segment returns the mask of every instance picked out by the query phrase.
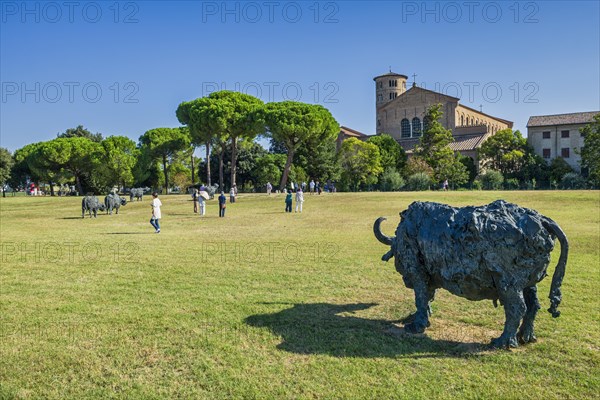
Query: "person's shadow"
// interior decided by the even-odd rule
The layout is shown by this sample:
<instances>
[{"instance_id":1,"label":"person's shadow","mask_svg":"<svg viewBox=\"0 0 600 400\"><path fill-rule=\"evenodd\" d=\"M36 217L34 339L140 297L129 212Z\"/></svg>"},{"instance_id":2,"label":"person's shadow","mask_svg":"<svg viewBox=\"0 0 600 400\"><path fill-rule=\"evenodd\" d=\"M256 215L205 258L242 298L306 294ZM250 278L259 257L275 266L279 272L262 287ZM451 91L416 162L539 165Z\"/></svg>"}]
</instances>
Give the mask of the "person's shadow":
<instances>
[{"instance_id":1,"label":"person's shadow","mask_svg":"<svg viewBox=\"0 0 600 400\"><path fill-rule=\"evenodd\" d=\"M391 321L376 319L369 319L353 316L337 315L341 313L350 313L370 308L377 304L371 303L345 304L311 303L313 304L296 304L292 307L270 314L261 314L253 315L245 319L245 323L254 327L266 327L283 340L276 348L297 354L325 354L337 357L456 357L473 356L489 348L484 343L470 343L448 340L433 340L425 334L413 335L404 332L396 323L409 321L409 316L400 321Z\"/></svg>"}]
</instances>

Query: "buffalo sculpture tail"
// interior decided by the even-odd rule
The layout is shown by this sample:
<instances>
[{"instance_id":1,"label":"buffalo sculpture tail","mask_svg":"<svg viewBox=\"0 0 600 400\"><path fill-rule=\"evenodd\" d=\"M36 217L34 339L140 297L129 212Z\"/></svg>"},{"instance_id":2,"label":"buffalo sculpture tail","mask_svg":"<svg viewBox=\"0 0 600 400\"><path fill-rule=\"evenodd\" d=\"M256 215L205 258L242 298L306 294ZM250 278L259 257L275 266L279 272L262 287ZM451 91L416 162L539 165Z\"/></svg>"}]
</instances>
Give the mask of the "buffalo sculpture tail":
<instances>
[{"instance_id":1,"label":"buffalo sculpture tail","mask_svg":"<svg viewBox=\"0 0 600 400\"><path fill-rule=\"evenodd\" d=\"M382 243L391 246L394 239L390 237L385 235L381 232L380 226L381 222L386 220L386 218L384 217L380 217L375 221L373 229L374 231L375 237Z\"/></svg>"},{"instance_id":2,"label":"buffalo sculpture tail","mask_svg":"<svg viewBox=\"0 0 600 400\"><path fill-rule=\"evenodd\" d=\"M545 217L541 224L553 235L557 237L561 246L561 252L558 263L553 274L549 298L551 302L551 306L548 310L554 318L560 317L560 313L557 309L562 299L561 286L565 273L568 254L568 241L565 234L555 221L549 218Z\"/></svg>"},{"instance_id":3,"label":"buffalo sculpture tail","mask_svg":"<svg viewBox=\"0 0 600 400\"><path fill-rule=\"evenodd\" d=\"M380 217L375 221L373 229L376 238L382 243L391 247L393 243L393 238L385 235L381 232L380 225L382 221L387 219L383 217ZM394 256L394 252L392 247L392 249L382 256L382 260L386 262Z\"/></svg>"}]
</instances>

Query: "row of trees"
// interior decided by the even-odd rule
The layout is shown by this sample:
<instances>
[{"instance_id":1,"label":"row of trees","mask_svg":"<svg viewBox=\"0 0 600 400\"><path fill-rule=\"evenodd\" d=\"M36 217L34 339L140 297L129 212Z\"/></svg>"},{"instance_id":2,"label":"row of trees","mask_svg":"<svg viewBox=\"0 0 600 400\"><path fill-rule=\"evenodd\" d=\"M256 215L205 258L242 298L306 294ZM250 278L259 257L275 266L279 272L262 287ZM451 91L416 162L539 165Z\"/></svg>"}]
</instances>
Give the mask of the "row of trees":
<instances>
[{"instance_id":1,"label":"row of trees","mask_svg":"<svg viewBox=\"0 0 600 400\"><path fill-rule=\"evenodd\" d=\"M211 164L211 149L215 149L218 156L219 184L223 188L226 182L223 175L225 155L229 150L230 162L229 166L230 174L229 186L237 185L238 154L241 143L251 143L260 134L270 138L276 147L287 155L279 183L281 190L285 187L289 178L295 156L300 149L323 142L333 142L339 131L339 125L328 110L321 106L292 101L276 102L265 104L260 100L250 95L229 91L219 91L205 97L181 103L176 112L179 121L189 127L191 139L194 146L204 145L206 152L205 170L208 184L212 183ZM277 164L277 159L272 157L262 159L265 168L270 169Z\"/></svg>"},{"instance_id":2,"label":"row of trees","mask_svg":"<svg viewBox=\"0 0 600 400\"><path fill-rule=\"evenodd\" d=\"M384 190L425 190L448 179L452 186L493 188L582 187L582 180L562 158L555 158L550 165L537 155L518 131L506 130L500 131L485 142L479 150L485 173L478 176L474 161L451 150L452 133L440 124L442 114L440 105L430 107L424 119L424 132L409 161L401 146L389 135L378 135L363 141L353 138L347 139L337 148L335 139L339 132L339 125L327 110L321 106L289 101L266 104L250 95L222 90L205 97L181 103L175 112L182 127L152 129L142 134L137 143L124 136L103 137L80 126L57 135L56 139L27 145L12 154L5 149L0 149L0 179L14 188L23 187L27 181L49 183L51 192L56 184L73 183L81 194L91 191L99 193L115 186L185 187L200 181L208 183L218 182L222 189L236 185L243 190L257 190L269 182L278 183L282 190L290 181L307 182L311 179L334 182L339 190ZM600 186L600 114L584 129L585 145L581 150L582 164L594 186ZM268 150L254 141L259 136L269 138L271 144ZM195 157L194 150L203 146L207 156L202 160Z\"/></svg>"}]
</instances>

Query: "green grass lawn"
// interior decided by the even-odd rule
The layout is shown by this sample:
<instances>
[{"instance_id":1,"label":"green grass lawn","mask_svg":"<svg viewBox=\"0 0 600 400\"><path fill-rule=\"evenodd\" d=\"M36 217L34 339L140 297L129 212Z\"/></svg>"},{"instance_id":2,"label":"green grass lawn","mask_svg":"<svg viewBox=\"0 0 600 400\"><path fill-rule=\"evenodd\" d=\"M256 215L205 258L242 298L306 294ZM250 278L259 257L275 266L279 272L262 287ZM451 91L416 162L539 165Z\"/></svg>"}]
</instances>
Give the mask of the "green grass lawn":
<instances>
[{"instance_id":1,"label":"green grass lawn","mask_svg":"<svg viewBox=\"0 0 600 400\"><path fill-rule=\"evenodd\" d=\"M190 196L162 196L162 234L156 235L150 225L150 198L124 206L118 215L81 219L80 198L0 198L0 237L2 256L0 275L0 398L74 398L196 398L219 399L242 398L395 398L450 398L581 399L598 398L600 387L600 314L599 287L600 193L596 191L537 191L533 192L468 192L376 193L305 195L304 214L285 214L283 196L240 195L237 204L228 205L226 218L220 220L215 199L209 202L207 216L194 215ZM431 326L423 336L403 335L401 319L414 311L413 292L404 286L392 263L379 260L388 249L373 238L372 225L377 216L387 216L382 230L392 236L399 219L398 213L415 200L431 200L458 206L484 204L500 198L537 210L558 222L570 239L570 255L563 287L562 317L553 320L547 311L550 276L538 286L542 308L535 322L538 342L510 351L489 351L485 346L503 330L504 313L487 301L474 303L439 290L434 303ZM549 271L552 275L560 251L557 244Z\"/></svg>"}]
</instances>

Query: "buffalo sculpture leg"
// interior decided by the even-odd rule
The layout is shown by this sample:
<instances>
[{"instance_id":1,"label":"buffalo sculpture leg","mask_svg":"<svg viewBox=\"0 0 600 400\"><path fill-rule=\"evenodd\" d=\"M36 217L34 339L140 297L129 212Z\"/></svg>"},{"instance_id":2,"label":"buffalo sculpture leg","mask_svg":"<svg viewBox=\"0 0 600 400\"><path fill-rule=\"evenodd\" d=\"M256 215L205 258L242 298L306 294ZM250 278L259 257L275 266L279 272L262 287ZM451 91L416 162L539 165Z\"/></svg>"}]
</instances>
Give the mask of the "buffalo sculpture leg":
<instances>
[{"instance_id":1,"label":"buffalo sculpture leg","mask_svg":"<svg viewBox=\"0 0 600 400\"><path fill-rule=\"evenodd\" d=\"M415 282L414 288L415 294L415 304L417 309L413 321L405 325L405 330L410 333L423 333L426 328L430 326L429 317L431 314L431 309L429 303L434 299L435 289L422 282Z\"/></svg>"},{"instance_id":2,"label":"buffalo sculpture leg","mask_svg":"<svg viewBox=\"0 0 600 400\"><path fill-rule=\"evenodd\" d=\"M534 321L537 313L540 308L540 306L537 295L537 286L533 286L524 289L523 293L526 307L527 309L518 333L518 338L520 343L525 343L534 342L537 340L534 334Z\"/></svg>"},{"instance_id":3,"label":"buffalo sculpture leg","mask_svg":"<svg viewBox=\"0 0 600 400\"><path fill-rule=\"evenodd\" d=\"M501 300L504 306L506 320L503 332L500 337L493 340L491 344L493 347L500 348L517 347L518 345L516 336L519 325L526 311L526 305L522 291L515 289L508 289L502 293Z\"/></svg>"}]
</instances>

